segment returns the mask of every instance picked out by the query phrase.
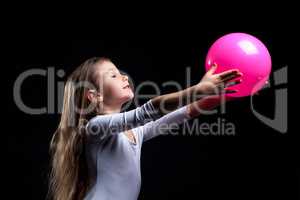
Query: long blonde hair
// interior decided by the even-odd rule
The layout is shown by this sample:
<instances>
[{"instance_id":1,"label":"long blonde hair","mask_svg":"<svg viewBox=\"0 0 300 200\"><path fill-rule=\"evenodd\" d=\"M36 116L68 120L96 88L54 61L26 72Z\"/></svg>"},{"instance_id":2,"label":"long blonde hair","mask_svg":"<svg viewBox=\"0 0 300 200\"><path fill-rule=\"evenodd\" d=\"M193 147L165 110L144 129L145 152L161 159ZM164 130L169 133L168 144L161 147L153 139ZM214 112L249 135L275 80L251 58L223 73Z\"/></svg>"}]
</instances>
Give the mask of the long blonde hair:
<instances>
[{"instance_id":1,"label":"long blonde hair","mask_svg":"<svg viewBox=\"0 0 300 200\"><path fill-rule=\"evenodd\" d=\"M92 103L85 96L88 89L92 89L90 86L96 86L93 89L98 89L97 77L95 77L95 65L110 59L99 57L95 57L90 59L89 59L79 66L68 78L64 90L63 108L62 109L61 119L57 129L54 134L50 144L51 161L52 167L50 175L49 190L48 197L51 197L55 200L79 200L83 199L89 187L87 164L85 154L85 145L86 135L83 127L90 118L97 114L97 105L92 105L92 109L89 113L80 112L84 109L88 108ZM80 83L89 83L88 85Z\"/></svg>"}]
</instances>

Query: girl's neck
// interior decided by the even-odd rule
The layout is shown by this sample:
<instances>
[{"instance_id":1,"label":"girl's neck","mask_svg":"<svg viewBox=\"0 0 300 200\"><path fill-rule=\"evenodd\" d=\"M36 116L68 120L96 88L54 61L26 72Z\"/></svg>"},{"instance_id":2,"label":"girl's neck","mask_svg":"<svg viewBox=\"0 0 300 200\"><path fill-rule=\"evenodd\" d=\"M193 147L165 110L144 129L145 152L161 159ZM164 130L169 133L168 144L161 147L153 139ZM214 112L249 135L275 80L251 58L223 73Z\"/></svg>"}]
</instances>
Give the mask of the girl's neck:
<instances>
[{"instance_id":1,"label":"girl's neck","mask_svg":"<svg viewBox=\"0 0 300 200\"><path fill-rule=\"evenodd\" d=\"M101 110L102 112L100 113L107 114L120 113L121 111L121 105L112 106L110 105L103 105Z\"/></svg>"}]
</instances>

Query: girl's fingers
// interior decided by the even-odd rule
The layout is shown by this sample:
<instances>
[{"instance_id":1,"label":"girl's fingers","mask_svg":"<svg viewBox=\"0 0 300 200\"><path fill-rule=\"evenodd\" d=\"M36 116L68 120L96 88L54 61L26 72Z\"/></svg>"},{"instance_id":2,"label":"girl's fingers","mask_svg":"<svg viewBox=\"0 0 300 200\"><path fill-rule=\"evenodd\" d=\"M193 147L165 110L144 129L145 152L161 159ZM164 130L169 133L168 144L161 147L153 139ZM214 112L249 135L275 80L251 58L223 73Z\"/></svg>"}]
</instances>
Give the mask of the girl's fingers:
<instances>
[{"instance_id":1,"label":"girl's fingers","mask_svg":"<svg viewBox=\"0 0 300 200\"><path fill-rule=\"evenodd\" d=\"M234 73L225 77L221 80L222 82L226 83L232 80L242 76L243 74L239 72L235 74Z\"/></svg>"},{"instance_id":2,"label":"girl's fingers","mask_svg":"<svg viewBox=\"0 0 300 200\"><path fill-rule=\"evenodd\" d=\"M210 68L208 72L210 73L208 74L214 74L214 72L215 72L217 68L217 64L215 63L214 63L211 68Z\"/></svg>"},{"instance_id":3,"label":"girl's fingers","mask_svg":"<svg viewBox=\"0 0 300 200\"><path fill-rule=\"evenodd\" d=\"M229 87L240 84L242 81L242 79L239 79L239 80L228 82L225 86L226 88Z\"/></svg>"},{"instance_id":4,"label":"girl's fingers","mask_svg":"<svg viewBox=\"0 0 300 200\"><path fill-rule=\"evenodd\" d=\"M239 91L235 89L231 89L224 87L226 85L222 84L220 86L219 84L215 93L216 94L226 94L235 93Z\"/></svg>"},{"instance_id":5,"label":"girl's fingers","mask_svg":"<svg viewBox=\"0 0 300 200\"><path fill-rule=\"evenodd\" d=\"M225 89L225 94L231 94L239 92L237 91L239 90L235 90Z\"/></svg>"},{"instance_id":6,"label":"girl's fingers","mask_svg":"<svg viewBox=\"0 0 300 200\"><path fill-rule=\"evenodd\" d=\"M234 70L229 70L221 73L217 75L221 78L219 79L223 79L227 77L228 76L235 75L233 74L238 74L239 70L237 69L232 69Z\"/></svg>"}]
</instances>

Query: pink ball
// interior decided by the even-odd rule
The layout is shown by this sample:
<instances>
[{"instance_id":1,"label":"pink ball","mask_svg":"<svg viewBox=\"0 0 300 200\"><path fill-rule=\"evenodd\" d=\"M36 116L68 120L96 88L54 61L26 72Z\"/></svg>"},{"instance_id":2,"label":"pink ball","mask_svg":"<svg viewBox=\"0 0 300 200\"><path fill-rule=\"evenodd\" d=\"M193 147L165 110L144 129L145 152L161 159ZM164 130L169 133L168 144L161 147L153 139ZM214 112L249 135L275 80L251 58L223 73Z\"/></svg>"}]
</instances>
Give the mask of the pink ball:
<instances>
[{"instance_id":1,"label":"pink ball","mask_svg":"<svg viewBox=\"0 0 300 200\"><path fill-rule=\"evenodd\" d=\"M268 79L271 71L271 57L268 50L262 42L253 36L243 33L232 33L224 36L218 39L211 47L206 58L205 65L206 70L210 69L215 62L218 66L218 67L215 73L219 73L227 70L234 69L239 69L243 74L242 83L228 88L232 89L236 89L239 91L237 93L231 94L228 96L236 97L240 97L247 96L251 95L255 93L263 87Z\"/></svg>"}]
</instances>

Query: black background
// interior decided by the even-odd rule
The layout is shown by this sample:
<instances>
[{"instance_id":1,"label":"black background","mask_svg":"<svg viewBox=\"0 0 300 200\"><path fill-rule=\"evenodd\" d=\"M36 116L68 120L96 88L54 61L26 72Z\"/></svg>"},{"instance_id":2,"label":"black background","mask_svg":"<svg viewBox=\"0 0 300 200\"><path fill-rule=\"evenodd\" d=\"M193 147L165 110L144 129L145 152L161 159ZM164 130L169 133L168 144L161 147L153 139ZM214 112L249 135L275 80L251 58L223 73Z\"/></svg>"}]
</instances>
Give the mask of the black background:
<instances>
[{"instance_id":1,"label":"black background","mask_svg":"<svg viewBox=\"0 0 300 200\"><path fill-rule=\"evenodd\" d=\"M272 21L271 17L262 21L259 17L250 19L242 24L236 18L224 19L220 16L217 22L210 22L206 19L198 20L195 14L193 22L187 17L174 20L168 19L163 21L159 19L154 22L150 19L132 24L129 20L119 24L113 22L107 25L101 22L66 31L68 24L63 22L60 27L47 27L49 23L36 24L31 26L19 24L18 31L13 31L13 39L7 41L7 47L9 66L6 67L7 73L3 74L3 78L8 80L8 102L3 109L9 111L4 125L7 129L3 142L5 163L4 179L5 193L9 194L9 199L44 199L47 192L47 175L49 168L49 158L48 149L50 140L59 120L59 114L29 115L22 112L17 108L13 100L13 83L22 72L33 68L45 69L53 65L56 70L63 69L67 75L62 78L56 77L56 83L63 80L83 61L93 56L106 56L111 58L119 68L127 72L133 79L136 85L146 80L154 81L159 85L170 80L175 80L185 85L185 67L192 67L192 84L198 83L204 73L204 60L210 45L222 35L233 32L244 32L254 35L264 42L272 55L273 71L290 64L291 43L293 28L287 27L285 21ZM140 199L175 199L181 196L185 199L244 198L269 198L291 199L299 194L299 157L296 151L297 144L296 129L292 125L293 117L289 117L288 133L282 134L265 125L256 118L250 108L250 98L245 98L228 104L227 112L223 117L236 125L236 136L160 136L144 144L141 161L142 171L142 184ZM47 83L45 77L32 77L24 82L22 89L22 96L25 103L34 107L46 106ZM259 112L273 118L274 96L274 87L255 96L255 106ZM212 123L219 115L198 118ZM161 88L164 93L174 91L174 88ZM289 83L294 75L289 71ZM280 88L288 87L287 83ZM289 100L291 92L289 87ZM270 23L276 24L270 27Z\"/></svg>"}]
</instances>

